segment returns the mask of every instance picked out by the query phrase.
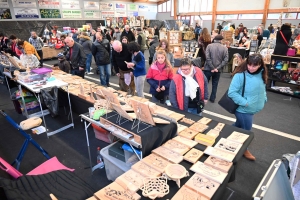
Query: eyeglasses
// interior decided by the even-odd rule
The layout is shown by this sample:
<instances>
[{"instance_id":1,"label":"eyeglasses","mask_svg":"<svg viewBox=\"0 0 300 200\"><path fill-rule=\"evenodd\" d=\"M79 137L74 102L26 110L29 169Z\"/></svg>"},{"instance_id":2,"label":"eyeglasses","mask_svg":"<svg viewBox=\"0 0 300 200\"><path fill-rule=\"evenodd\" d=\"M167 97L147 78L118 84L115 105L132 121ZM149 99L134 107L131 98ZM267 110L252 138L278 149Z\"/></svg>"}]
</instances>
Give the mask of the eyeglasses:
<instances>
[{"instance_id":1,"label":"eyeglasses","mask_svg":"<svg viewBox=\"0 0 300 200\"><path fill-rule=\"evenodd\" d=\"M185 71L186 72L190 71L191 68L183 69L181 67L181 71Z\"/></svg>"}]
</instances>

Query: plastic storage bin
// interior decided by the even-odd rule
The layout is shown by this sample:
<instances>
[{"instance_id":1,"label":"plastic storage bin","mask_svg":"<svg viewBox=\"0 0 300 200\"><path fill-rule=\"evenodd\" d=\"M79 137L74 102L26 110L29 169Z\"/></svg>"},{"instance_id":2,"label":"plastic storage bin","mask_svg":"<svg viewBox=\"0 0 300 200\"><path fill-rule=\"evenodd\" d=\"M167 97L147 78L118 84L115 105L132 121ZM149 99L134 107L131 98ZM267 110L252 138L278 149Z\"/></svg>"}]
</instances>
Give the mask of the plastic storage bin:
<instances>
[{"instance_id":1,"label":"plastic storage bin","mask_svg":"<svg viewBox=\"0 0 300 200\"><path fill-rule=\"evenodd\" d=\"M115 179L131 168L131 166L128 166L123 162L109 155L108 150L110 147L111 146L115 144L116 143L113 143L104 148L101 149L100 153L103 159L105 165L105 169L107 177L108 180L115 181Z\"/></svg>"}]
</instances>

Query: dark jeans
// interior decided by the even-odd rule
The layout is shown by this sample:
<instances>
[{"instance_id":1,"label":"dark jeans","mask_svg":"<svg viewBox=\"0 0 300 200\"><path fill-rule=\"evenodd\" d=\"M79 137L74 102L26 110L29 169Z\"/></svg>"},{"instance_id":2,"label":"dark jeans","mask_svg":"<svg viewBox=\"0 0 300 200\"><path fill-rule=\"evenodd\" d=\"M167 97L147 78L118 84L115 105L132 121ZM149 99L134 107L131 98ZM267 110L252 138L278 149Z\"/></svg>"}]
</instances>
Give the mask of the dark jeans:
<instances>
[{"instance_id":1,"label":"dark jeans","mask_svg":"<svg viewBox=\"0 0 300 200\"><path fill-rule=\"evenodd\" d=\"M73 69L71 69L71 74L79 76L83 78L84 78L85 70Z\"/></svg>"},{"instance_id":2,"label":"dark jeans","mask_svg":"<svg viewBox=\"0 0 300 200\"><path fill-rule=\"evenodd\" d=\"M236 111L235 114L236 118L236 122L233 125L233 126L244 129L245 130L251 130L253 122L253 114L241 113Z\"/></svg>"},{"instance_id":3,"label":"dark jeans","mask_svg":"<svg viewBox=\"0 0 300 200\"><path fill-rule=\"evenodd\" d=\"M38 56L39 54L40 60L39 59L41 66L42 68L43 66L43 51L41 50L37 50Z\"/></svg>"},{"instance_id":4,"label":"dark jeans","mask_svg":"<svg viewBox=\"0 0 300 200\"><path fill-rule=\"evenodd\" d=\"M203 71L209 83L211 77L212 79L212 89L211 93L210 98L209 100L211 101L215 101L216 97L217 90L218 84L220 77L221 72L220 74L220 72L216 72L212 73L211 71Z\"/></svg>"}]
</instances>

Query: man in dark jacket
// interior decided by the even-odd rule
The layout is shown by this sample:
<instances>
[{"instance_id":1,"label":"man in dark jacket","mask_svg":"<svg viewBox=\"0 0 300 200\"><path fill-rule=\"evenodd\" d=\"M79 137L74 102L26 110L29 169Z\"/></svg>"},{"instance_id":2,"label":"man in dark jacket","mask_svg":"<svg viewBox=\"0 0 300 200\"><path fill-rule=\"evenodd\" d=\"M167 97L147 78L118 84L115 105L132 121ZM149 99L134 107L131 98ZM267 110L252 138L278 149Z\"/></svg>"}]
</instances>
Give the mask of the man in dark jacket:
<instances>
[{"instance_id":1,"label":"man in dark jacket","mask_svg":"<svg viewBox=\"0 0 300 200\"><path fill-rule=\"evenodd\" d=\"M126 36L128 38L128 42L135 41L135 37L133 33L130 29L129 25L125 25L125 26L120 38L123 38L121 37Z\"/></svg>"},{"instance_id":2,"label":"man in dark jacket","mask_svg":"<svg viewBox=\"0 0 300 200\"><path fill-rule=\"evenodd\" d=\"M154 36L154 38L152 42L150 42L149 55L149 65L151 65L153 60L154 55L156 51L156 49L159 44L158 36Z\"/></svg>"},{"instance_id":3,"label":"man in dark jacket","mask_svg":"<svg viewBox=\"0 0 300 200\"><path fill-rule=\"evenodd\" d=\"M137 38L137 42L140 46L140 50L144 55L144 52L146 49L147 48L146 43L146 37L141 28L137 28L137 30L136 28L138 36Z\"/></svg>"},{"instance_id":4,"label":"man in dark jacket","mask_svg":"<svg viewBox=\"0 0 300 200\"><path fill-rule=\"evenodd\" d=\"M3 51L7 49L8 47L9 39L6 37L5 36L3 33L0 33L0 51Z\"/></svg>"},{"instance_id":5,"label":"man in dark jacket","mask_svg":"<svg viewBox=\"0 0 300 200\"><path fill-rule=\"evenodd\" d=\"M95 59L96 64L99 69L100 73L100 81L101 85L110 87L109 86L109 79L111 75L110 55L110 44L108 40L107 39L103 39L103 37L101 33L97 32L96 35L96 40L92 45L92 53Z\"/></svg>"},{"instance_id":6,"label":"man in dark jacket","mask_svg":"<svg viewBox=\"0 0 300 200\"><path fill-rule=\"evenodd\" d=\"M91 51L92 49L92 42L90 38L87 34L88 33L83 32L79 38L79 44L81 44L85 53L87 58L86 63L86 73L89 74L93 74L93 72L91 72L92 53Z\"/></svg>"},{"instance_id":7,"label":"man in dark jacket","mask_svg":"<svg viewBox=\"0 0 300 200\"><path fill-rule=\"evenodd\" d=\"M132 61L132 54L128 51L127 46L127 44L122 43L119 41L115 40L112 45L113 48L112 53L112 61L116 74L119 78L119 85L121 90L127 92L131 95L134 95L135 91L135 87L133 74L131 68L127 68L127 64L123 61L130 62Z\"/></svg>"},{"instance_id":8,"label":"man in dark jacket","mask_svg":"<svg viewBox=\"0 0 300 200\"><path fill-rule=\"evenodd\" d=\"M72 37L67 37L65 40L66 45L69 47L69 50L66 56L66 59L70 62L71 70L71 74L80 76L80 77L84 78L86 62L86 55L84 51L82 46L78 43L73 40Z\"/></svg>"}]
</instances>

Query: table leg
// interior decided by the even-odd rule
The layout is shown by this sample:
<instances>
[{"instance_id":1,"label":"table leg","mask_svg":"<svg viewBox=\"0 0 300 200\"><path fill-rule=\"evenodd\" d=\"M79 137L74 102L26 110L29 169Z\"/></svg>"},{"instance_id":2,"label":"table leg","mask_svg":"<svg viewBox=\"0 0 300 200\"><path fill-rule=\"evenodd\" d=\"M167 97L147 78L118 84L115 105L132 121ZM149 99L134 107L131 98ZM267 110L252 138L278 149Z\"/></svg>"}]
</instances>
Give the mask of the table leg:
<instances>
[{"instance_id":1,"label":"table leg","mask_svg":"<svg viewBox=\"0 0 300 200\"><path fill-rule=\"evenodd\" d=\"M67 85L67 92L68 96L69 106L71 118L72 124L74 129L74 125L73 118L72 111L70 97L68 87Z\"/></svg>"},{"instance_id":2,"label":"table leg","mask_svg":"<svg viewBox=\"0 0 300 200\"><path fill-rule=\"evenodd\" d=\"M129 144L133 151L135 153L139 160L142 160L143 159L143 155L141 150L141 155L139 156L138 154L132 145L132 144L129 143Z\"/></svg>"},{"instance_id":3,"label":"table leg","mask_svg":"<svg viewBox=\"0 0 300 200\"><path fill-rule=\"evenodd\" d=\"M22 89L21 83L19 86L19 92L22 100L23 108L25 111L26 118L30 117L28 115L28 113L26 107L26 105L23 94Z\"/></svg>"},{"instance_id":4,"label":"table leg","mask_svg":"<svg viewBox=\"0 0 300 200\"><path fill-rule=\"evenodd\" d=\"M6 82L9 92L11 98L11 92L10 87L8 82L7 77L8 76L4 75Z\"/></svg>"},{"instance_id":5,"label":"table leg","mask_svg":"<svg viewBox=\"0 0 300 200\"><path fill-rule=\"evenodd\" d=\"M45 117L44 116L44 112L42 106L40 96L38 92L37 96L37 100L38 100L41 111L42 116L44 125L46 130L46 134L48 131L46 124ZM49 137L48 134L47 136Z\"/></svg>"},{"instance_id":6,"label":"table leg","mask_svg":"<svg viewBox=\"0 0 300 200\"><path fill-rule=\"evenodd\" d=\"M92 164L91 158L90 147L88 133L88 127L89 127L91 123L88 124L88 126L86 120L84 120L85 129L86 137L87 145L88 149L89 159L91 171L91 173L93 173Z\"/></svg>"}]
</instances>

